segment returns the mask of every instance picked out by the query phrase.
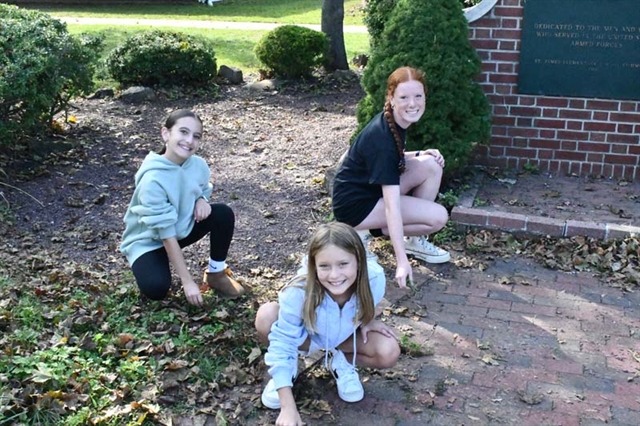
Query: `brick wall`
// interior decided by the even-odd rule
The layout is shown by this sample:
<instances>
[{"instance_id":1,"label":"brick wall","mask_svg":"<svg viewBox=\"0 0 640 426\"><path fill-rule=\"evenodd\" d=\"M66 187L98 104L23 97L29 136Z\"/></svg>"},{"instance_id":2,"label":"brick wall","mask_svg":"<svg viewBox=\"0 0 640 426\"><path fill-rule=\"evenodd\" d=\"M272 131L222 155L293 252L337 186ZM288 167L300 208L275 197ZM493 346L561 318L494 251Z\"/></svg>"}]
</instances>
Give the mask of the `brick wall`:
<instances>
[{"instance_id":1,"label":"brick wall","mask_svg":"<svg viewBox=\"0 0 640 426\"><path fill-rule=\"evenodd\" d=\"M495 6L486 14L479 19L469 23L470 39L482 61L483 72L478 79L491 105L492 113L492 132L490 145L479 147L475 161L486 165L522 169L525 164L535 164L540 171L556 174L573 174L581 176L602 176L633 180L640 179L640 101L530 95L519 94L517 88L522 17L524 0L497 0Z\"/></svg>"}]
</instances>

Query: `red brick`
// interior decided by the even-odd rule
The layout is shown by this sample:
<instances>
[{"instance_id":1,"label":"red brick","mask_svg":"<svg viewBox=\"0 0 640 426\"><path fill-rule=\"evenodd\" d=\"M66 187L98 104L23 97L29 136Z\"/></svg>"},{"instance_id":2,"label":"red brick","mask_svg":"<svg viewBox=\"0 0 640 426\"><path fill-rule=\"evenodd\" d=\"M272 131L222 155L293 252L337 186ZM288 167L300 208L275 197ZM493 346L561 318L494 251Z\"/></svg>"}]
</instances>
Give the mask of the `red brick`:
<instances>
[{"instance_id":1,"label":"red brick","mask_svg":"<svg viewBox=\"0 0 640 426\"><path fill-rule=\"evenodd\" d=\"M610 150L610 146L609 144L599 143L582 142L578 143L578 151L597 152L609 152Z\"/></svg>"},{"instance_id":2,"label":"red brick","mask_svg":"<svg viewBox=\"0 0 640 426\"><path fill-rule=\"evenodd\" d=\"M564 120L554 120L542 119L539 119L535 120L535 126L538 127L551 128L560 129L564 129L566 126L566 121Z\"/></svg>"},{"instance_id":3,"label":"red brick","mask_svg":"<svg viewBox=\"0 0 640 426\"><path fill-rule=\"evenodd\" d=\"M613 121L621 122L640 123L640 114L620 113L611 113L610 116L610 120Z\"/></svg>"},{"instance_id":4,"label":"red brick","mask_svg":"<svg viewBox=\"0 0 640 426\"><path fill-rule=\"evenodd\" d=\"M515 63L519 61L519 53L515 52L503 52L495 51L490 53L490 58L492 61L509 62Z\"/></svg>"},{"instance_id":5,"label":"red brick","mask_svg":"<svg viewBox=\"0 0 640 426\"><path fill-rule=\"evenodd\" d=\"M596 109L603 110L609 110L618 111L620 102L614 101L590 100L588 100L586 106L587 109L591 109L596 110Z\"/></svg>"},{"instance_id":6,"label":"red brick","mask_svg":"<svg viewBox=\"0 0 640 426\"><path fill-rule=\"evenodd\" d=\"M523 95L523 96L514 97L517 98L517 102L512 103L515 104L525 106L530 106L535 105L535 98L531 96L527 96Z\"/></svg>"},{"instance_id":7,"label":"red brick","mask_svg":"<svg viewBox=\"0 0 640 426\"><path fill-rule=\"evenodd\" d=\"M529 142L529 146L532 148L556 149L559 149L560 145L560 142L556 140L542 139L530 139Z\"/></svg>"},{"instance_id":8,"label":"red brick","mask_svg":"<svg viewBox=\"0 0 640 426\"><path fill-rule=\"evenodd\" d=\"M602 163L604 160L604 155L602 154L598 154L590 152L591 153L587 153L587 156L586 161L590 163L591 163L592 169L591 173L595 173L594 169L594 165L595 166L599 165L593 163ZM600 172L598 173L601 173L601 168L600 166Z\"/></svg>"},{"instance_id":9,"label":"red brick","mask_svg":"<svg viewBox=\"0 0 640 426\"><path fill-rule=\"evenodd\" d=\"M540 132L536 129L530 128L519 128L516 127L508 129L508 135L510 136L531 137L538 137Z\"/></svg>"},{"instance_id":10,"label":"red brick","mask_svg":"<svg viewBox=\"0 0 640 426\"><path fill-rule=\"evenodd\" d=\"M471 40L470 43L475 49L483 49L494 50L498 48L498 41L496 40L484 39L474 39L476 40Z\"/></svg>"},{"instance_id":11,"label":"red brick","mask_svg":"<svg viewBox=\"0 0 640 426\"><path fill-rule=\"evenodd\" d=\"M543 235L547 235L557 237L562 236L564 232L564 221L556 219L534 216L536 217L529 217L527 224L527 231L537 234Z\"/></svg>"},{"instance_id":12,"label":"red brick","mask_svg":"<svg viewBox=\"0 0 640 426\"><path fill-rule=\"evenodd\" d=\"M519 50L516 41L499 40L499 50L504 51L515 51ZM512 22L516 22L513 20L507 20L505 21Z\"/></svg>"},{"instance_id":13,"label":"red brick","mask_svg":"<svg viewBox=\"0 0 640 426\"><path fill-rule=\"evenodd\" d=\"M589 140L595 142L604 142L606 139L606 133L595 132L591 132L589 135Z\"/></svg>"},{"instance_id":14,"label":"red brick","mask_svg":"<svg viewBox=\"0 0 640 426\"><path fill-rule=\"evenodd\" d=\"M615 395L612 399L612 405L640 411L640 383L636 382L626 383L621 383L619 382L615 384Z\"/></svg>"},{"instance_id":15,"label":"red brick","mask_svg":"<svg viewBox=\"0 0 640 426\"><path fill-rule=\"evenodd\" d=\"M542 97L537 99L536 104L539 106L565 108L567 107L569 103L568 99L564 98L548 98Z\"/></svg>"},{"instance_id":16,"label":"red brick","mask_svg":"<svg viewBox=\"0 0 640 426\"><path fill-rule=\"evenodd\" d=\"M557 138L560 139L575 140L579 140L583 141L588 139L589 134L585 132L571 131L566 131L558 130L557 133Z\"/></svg>"},{"instance_id":17,"label":"red brick","mask_svg":"<svg viewBox=\"0 0 640 426\"><path fill-rule=\"evenodd\" d=\"M496 29L492 31L492 38L505 39L515 40L520 39L521 30L511 29Z\"/></svg>"},{"instance_id":18,"label":"red brick","mask_svg":"<svg viewBox=\"0 0 640 426\"><path fill-rule=\"evenodd\" d=\"M462 207L458 207L458 206L453 208L451 215L451 220L460 224L467 225L486 226L488 223L488 216L486 211L475 209Z\"/></svg>"},{"instance_id":19,"label":"red brick","mask_svg":"<svg viewBox=\"0 0 640 426\"><path fill-rule=\"evenodd\" d=\"M580 109L584 109L585 107L585 100L573 99L569 101L569 107L571 108Z\"/></svg>"},{"instance_id":20,"label":"red brick","mask_svg":"<svg viewBox=\"0 0 640 426\"><path fill-rule=\"evenodd\" d=\"M590 120L592 117L592 112L590 111L578 110L561 110L559 114L561 118L578 119L585 120Z\"/></svg>"},{"instance_id":21,"label":"red brick","mask_svg":"<svg viewBox=\"0 0 640 426\"><path fill-rule=\"evenodd\" d=\"M628 145L616 144L611 144L611 153L614 154L624 154L624 155L628 154L628 150L629 146Z\"/></svg>"},{"instance_id":22,"label":"red brick","mask_svg":"<svg viewBox=\"0 0 640 426\"><path fill-rule=\"evenodd\" d=\"M586 157L586 154L581 152L560 151L556 151L555 154L555 158L559 160L583 161L585 161Z\"/></svg>"},{"instance_id":23,"label":"red brick","mask_svg":"<svg viewBox=\"0 0 640 426\"><path fill-rule=\"evenodd\" d=\"M616 130L619 133L625 133L630 134L634 133L633 126L634 125L628 124L623 124L619 123Z\"/></svg>"},{"instance_id":24,"label":"red brick","mask_svg":"<svg viewBox=\"0 0 640 426\"><path fill-rule=\"evenodd\" d=\"M552 307L526 303L512 302L511 311L514 312L532 314L536 315L555 316L556 314L556 308Z\"/></svg>"},{"instance_id":25,"label":"red brick","mask_svg":"<svg viewBox=\"0 0 640 426\"><path fill-rule=\"evenodd\" d=\"M542 109L540 108L528 107L511 107L510 111L510 115L513 116L539 117L541 116Z\"/></svg>"},{"instance_id":26,"label":"red brick","mask_svg":"<svg viewBox=\"0 0 640 426\"><path fill-rule=\"evenodd\" d=\"M593 119L599 121L609 121L609 113L607 112L594 111L593 114Z\"/></svg>"},{"instance_id":27,"label":"red brick","mask_svg":"<svg viewBox=\"0 0 640 426\"><path fill-rule=\"evenodd\" d=\"M533 366L537 367L543 370L549 370L549 371L579 375L583 374L584 367L581 363L577 363L577 362L558 359L554 359L546 357L539 357L533 360Z\"/></svg>"},{"instance_id":28,"label":"red brick","mask_svg":"<svg viewBox=\"0 0 640 426\"><path fill-rule=\"evenodd\" d=\"M584 124L584 130L589 131L615 132L616 128L616 124L614 123L596 122L587 122L585 123Z\"/></svg>"},{"instance_id":29,"label":"red brick","mask_svg":"<svg viewBox=\"0 0 640 426\"><path fill-rule=\"evenodd\" d=\"M627 135L611 133L607 135L607 142L621 143L625 143L630 145L639 143L640 137L639 135Z\"/></svg>"},{"instance_id":30,"label":"red brick","mask_svg":"<svg viewBox=\"0 0 640 426\"><path fill-rule=\"evenodd\" d=\"M493 9L493 13L497 16L520 17L522 17L523 13L523 9L520 7L509 7L495 6ZM504 18L503 21L504 23Z\"/></svg>"},{"instance_id":31,"label":"red brick","mask_svg":"<svg viewBox=\"0 0 640 426\"><path fill-rule=\"evenodd\" d=\"M620 105L620 111L628 112L632 112L637 111L637 106L640 105L640 104L632 102L621 102Z\"/></svg>"},{"instance_id":32,"label":"red brick","mask_svg":"<svg viewBox=\"0 0 640 426\"><path fill-rule=\"evenodd\" d=\"M510 309L511 305L510 301L491 299L486 298L482 297L469 296L467 300L467 305L492 309L494 308L506 311Z\"/></svg>"},{"instance_id":33,"label":"red brick","mask_svg":"<svg viewBox=\"0 0 640 426\"><path fill-rule=\"evenodd\" d=\"M497 212L488 216L488 225L496 227L503 230L513 231L526 230L526 217L525 215L502 212Z\"/></svg>"},{"instance_id":34,"label":"red brick","mask_svg":"<svg viewBox=\"0 0 640 426\"><path fill-rule=\"evenodd\" d=\"M579 236L583 236L601 239L604 239L605 235L605 225L601 223L578 221L572 220L568 220L567 223L565 236L568 237Z\"/></svg>"},{"instance_id":35,"label":"red brick","mask_svg":"<svg viewBox=\"0 0 640 426\"><path fill-rule=\"evenodd\" d=\"M620 164L624 164L633 165L637 164L638 159L634 156L630 155L621 155L607 154L609 155L605 155L605 161L609 163Z\"/></svg>"},{"instance_id":36,"label":"red brick","mask_svg":"<svg viewBox=\"0 0 640 426\"><path fill-rule=\"evenodd\" d=\"M565 127L569 130L574 130L579 131L583 130L583 122L579 121L567 121L567 126Z\"/></svg>"},{"instance_id":37,"label":"red brick","mask_svg":"<svg viewBox=\"0 0 640 426\"><path fill-rule=\"evenodd\" d=\"M581 422L579 417L576 415L572 415L556 412L543 411L533 408L528 411L528 416L517 419L517 424L520 426L532 426L551 425L574 426L580 426Z\"/></svg>"}]
</instances>

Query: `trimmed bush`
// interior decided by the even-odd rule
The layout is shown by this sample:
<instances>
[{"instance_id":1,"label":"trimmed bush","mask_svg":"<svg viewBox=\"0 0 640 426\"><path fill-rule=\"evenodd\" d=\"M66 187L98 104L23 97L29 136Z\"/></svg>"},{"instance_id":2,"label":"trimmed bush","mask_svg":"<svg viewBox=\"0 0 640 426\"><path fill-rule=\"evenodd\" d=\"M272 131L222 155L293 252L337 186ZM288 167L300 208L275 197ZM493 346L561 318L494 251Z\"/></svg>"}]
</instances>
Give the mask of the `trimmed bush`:
<instances>
[{"instance_id":1,"label":"trimmed bush","mask_svg":"<svg viewBox=\"0 0 640 426\"><path fill-rule=\"evenodd\" d=\"M215 53L212 43L206 39L171 31L154 30L146 32L138 33L128 38L120 45L110 52L106 59L107 70L112 77L122 85L137 85L171 87L176 86L204 87L215 81L217 68Z\"/></svg>"},{"instance_id":2,"label":"trimmed bush","mask_svg":"<svg viewBox=\"0 0 640 426\"><path fill-rule=\"evenodd\" d=\"M255 46L254 52L258 60L271 71L278 75L294 78L309 76L314 67L321 66L325 62L329 44L325 34L305 27L290 25L286 25L278 27L264 35Z\"/></svg>"},{"instance_id":3,"label":"trimmed bush","mask_svg":"<svg viewBox=\"0 0 640 426\"><path fill-rule=\"evenodd\" d=\"M0 4L0 145L15 145L20 137L28 133L42 131L48 129L55 114L67 109L71 98L90 92L93 88L92 79L101 44L100 39L85 37L75 37L69 34L65 24L41 12Z\"/></svg>"},{"instance_id":4,"label":"trimmed bush","mask_svg":"<svg viewBox=\"0 0 640 426\"><path fill-rule=\"evenodd\" d=\"M367 95L358 105L357 114L359 126L358 131L377 113L383 109L386 93L386 80L390 73L400 66L411 66L425 71L427 88L426 111L420 121L409 128L406 150L437 148L442 152L446 160L447 174L461 171L468 163L474 144L488 142L490 134L490 109L481 87L472 80L481 72L479 57L469 43L467 22L458 2L447 0L397 0L383 28L378 44L372 49L371 58L363 74L362 83Z\"/></svg>"}]
</instances>

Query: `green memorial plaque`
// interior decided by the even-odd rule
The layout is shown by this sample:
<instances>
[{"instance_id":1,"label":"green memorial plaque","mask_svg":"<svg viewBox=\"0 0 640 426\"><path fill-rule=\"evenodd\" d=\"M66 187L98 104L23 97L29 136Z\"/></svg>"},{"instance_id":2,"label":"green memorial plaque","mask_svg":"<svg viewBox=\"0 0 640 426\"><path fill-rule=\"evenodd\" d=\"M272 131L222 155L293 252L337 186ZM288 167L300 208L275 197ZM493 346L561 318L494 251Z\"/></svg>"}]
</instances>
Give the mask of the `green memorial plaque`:
<instances>
[{"instance_id":1,"label":"green memorial plaque","mask_svg":"<svg viewBox=\"0 0 640 426\"><path fill-rule=\"evenodd\" d=\"M640 0L525 0L522 33L518 85L519 92L525 94L573 96L640 100Z\"/></svg>"}]
</instances>

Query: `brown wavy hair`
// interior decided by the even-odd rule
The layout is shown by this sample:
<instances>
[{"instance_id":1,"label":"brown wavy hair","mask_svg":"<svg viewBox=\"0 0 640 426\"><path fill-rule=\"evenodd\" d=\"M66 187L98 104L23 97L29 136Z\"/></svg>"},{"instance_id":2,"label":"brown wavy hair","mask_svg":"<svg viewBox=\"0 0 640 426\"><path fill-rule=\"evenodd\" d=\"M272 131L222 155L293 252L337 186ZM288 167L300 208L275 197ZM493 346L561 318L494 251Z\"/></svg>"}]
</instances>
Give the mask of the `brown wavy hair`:
<instances>
[{"instance_id":1,"label":"brown wavy hair","mask_svg":"<svg viewBox=\"0 0 640 426\"><path fill-rule=\"evenodd\" d=\"M404 155L404 144L400 135L394 118L390 100L399 84L405 82L414 80L419 82L423 85L426 96L427 88L425 81L424 74L421 70L406 66L398 68L390 74L387 80L387 89L384 107L384 116L389 125L394 139L396 143L396 147L400 160L398 166L400 174L404 173L406 166Z\"/></svg>"}]
</instances>

